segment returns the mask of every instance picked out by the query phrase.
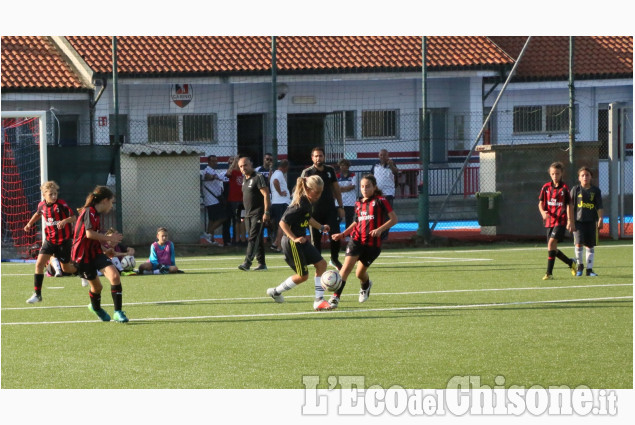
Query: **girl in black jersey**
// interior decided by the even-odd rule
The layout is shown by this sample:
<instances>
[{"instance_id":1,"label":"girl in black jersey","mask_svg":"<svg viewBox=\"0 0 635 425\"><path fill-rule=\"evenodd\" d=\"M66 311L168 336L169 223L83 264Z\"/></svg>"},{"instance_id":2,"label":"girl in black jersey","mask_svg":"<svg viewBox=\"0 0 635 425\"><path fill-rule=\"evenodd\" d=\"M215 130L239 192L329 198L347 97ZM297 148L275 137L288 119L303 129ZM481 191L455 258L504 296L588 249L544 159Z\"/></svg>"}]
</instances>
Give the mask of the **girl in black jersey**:
<instances>
[{"instance_id":1,"label":"girl in black jersey","mask_svg":"<svg viewBox=\"0 0 635 425\"><path fill-rule=\"evenodd\" d=\"M286 263L296 272L275 288L270 288L265 292L279 303L285 302L282 293L308 280L308 265L312 263L315 268L315 298L313 306L315 310L330 310L330 304L323 299L324 293L320 280L327 266L326 262L318 251L310 242L307 230L310 226L324 232L330 232L330 226L318 223L312 216L312 205L320 198L324 185L323 180L317 175L306 177L298 177L292 201L284 213L279 224L280 228L283 232L281 243L281 248L285 256Z\"/></svg>"},{"instance_id":2,"label":"girl in black jersey","mask_svg":"<svg viewBox=\"0 0 635 425\"><path fill-rule=\"evenodd\" d=\"M340 287L331 297L329 301L330 309L334 309L338 307L340 297L346 284L346 279L352 271L356 262L357 264L356 276L360 281L361 288L358 302L363 303L368 299L372 285L368 272L368 269L381 252L382 233L396 224L398 219L388 200L382 196L382 192L377 186L377 182L374 176L369 174L364 176L360 181L360 189L362 196L356 203L355 210L355 220L344 232L332 235L334 240L340 240L351 234L346 251L346 257L341 271L342 283Z\"/></svg>"}]
</instances>

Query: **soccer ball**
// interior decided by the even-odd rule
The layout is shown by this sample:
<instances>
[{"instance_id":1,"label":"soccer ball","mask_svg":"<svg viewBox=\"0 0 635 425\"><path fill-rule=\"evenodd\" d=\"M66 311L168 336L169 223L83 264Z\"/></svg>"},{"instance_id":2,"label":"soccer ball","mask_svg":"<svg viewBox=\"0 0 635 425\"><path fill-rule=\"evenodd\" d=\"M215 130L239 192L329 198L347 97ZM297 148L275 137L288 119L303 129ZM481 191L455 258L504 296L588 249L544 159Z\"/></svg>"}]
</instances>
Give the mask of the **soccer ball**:
<instances>
[{"instance_id":1,"label":"soccer ball","mask_svg":"<svg viewBox=\"0 0 635 425\"><path fill-rule=\"evenodd\" d=\"M324 290L332 292L337 290L340 288L342 281L340 274L335 270L328 270L322 274L321 279L321 285Z\"/></svg>"},{"instance_id":2,"label":"soccer ball","mask_svg":"<svg viewBox=\"0 0 635 425\"><path fill-rule=\"evenodd\" d=\"M121 260L121 264L123 268L124 271L132 271L134 268L136 263L135 261L135 257L129 255L124 257Z\"/></svg>"}]
</instances>

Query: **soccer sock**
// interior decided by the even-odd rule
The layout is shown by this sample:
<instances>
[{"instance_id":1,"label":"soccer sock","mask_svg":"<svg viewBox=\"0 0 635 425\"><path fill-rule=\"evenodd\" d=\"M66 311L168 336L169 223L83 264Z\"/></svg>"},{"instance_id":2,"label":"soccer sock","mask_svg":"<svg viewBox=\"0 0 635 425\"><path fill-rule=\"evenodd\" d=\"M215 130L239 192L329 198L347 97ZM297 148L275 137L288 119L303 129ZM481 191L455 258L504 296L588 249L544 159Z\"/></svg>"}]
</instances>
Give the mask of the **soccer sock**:
<instances>
[{"instance_id":1,"label":"soccer sock","mask_svg":"<svg viewBox=\"0 0 635 425\"><path fill-rule=\"evenodd\" d=\"M321 275L320 277L316 276L314 279L315 283L315 295L316 299L318 299L323 298L324 294L324 288L322 288L321 283Z\"/></svg>"},{"instance_id":2,"label":"soccer sock","mask_svg":"<svg viewBox=\"0 0 635 425\"><path fill-rule=\"evenodd\" d=\"M59 260L55 257L51 257L50 262L57 274L58 273L62 273L62 272L61 266Z\"/></svg>"},{"instance_id":3,"label":"soccer sock","mask_svg":"<svg viewBox=\"0 0 635 425\"><path fill-rule=\"evenodd\" d=\"M566 264L570 266L571 264L571 259L567 256L560 250L558 249L556 252L556 257Z\"/></svg>"},{"instance_id":4,"label":"soccer sock","mask_svg":"<svg viewBox=\"0 0 635 425\"><path fill-rule=\"evenodd\" d=\"M342 280L340 288L334 294L335 296L340 297L343 292L344 288L345 288L346 282L345 280Z\"/></svg>"},{"instance_id":5,"label":"soccer sock","mask_svg":"<svg viewBox=\"0 0 635 425\"><path fill-rule=\"evenodd\" d=\"M43 284L44 276L44 274L34 274L34 290L36 295L41 296L41 292Z\"/></svg>"},{"instance_id":6,"label":"soccer sock","mask_svg":"<svg viewBox=\"0 0 635 425\"><path fill-rule=\"evenodd\" d=\"M579 271L582 267L583 269L583 264L584 264L582 255L583 251L583 248L580 246L575 246L575 254Z\"/></svg>"},{"instance_id":7,"label":"soccer sock","mask_svg":"<svg viewBox=\"0 0 635 425\"><path fill-rule=\"evenodd\" d=\"M587 247L586 250L586 264L587 270L592 270L594 263L594 247Z\"/></svg>"},{"instance_id":8,"label":"soccer sock","mask_svg":"<svg viewBox=\"0 0 635 425\"><path fill-rule=\"evenodd\" d=\"M361 283L361 289L364 290L368 290L369 286L370 278L368 281L364 282Z\"/></svg>"},{"instance_id":9,"label":"soccer sock","mask_svg":"<svg viewBox=\"0 0 635 425\"><path fill-rule=\"evenodd\" d=\"M111 288L111 292L114 305L114 310L119 312L122 308L122 286L123 285L120 284L116 285L112 285Z\"/></svg>"},{"instance_id":10,"label":"soccer sock","mask_svg":"<svg viewBox=\"0 0 635 425\"><path fill-rule=\"evenodd\" d=\"M155 271L154 269L153 274L159 275L157 274L160 274L160 270L158 269L156 270Z\"/></svg>"},{"instance_id":11,"label":"soccer sock","mask_svg":"<svg viewBox=\"0 0 635 425\"><path fill-rule=\"evenodd\" d=\"M96 294L91 291L89 291L90 301L91 301L91 305L93 308L93 310L97 311L101 309L101 295L100 293Z\"/></svg>"},{"instance_id":12,"label":"soccer sock","mask_svg":"<svg viewBox=\"0 0 635 425\"><path fill-rule=\"evenodd\" d=\"M547 274L550 275L552 274L556 256L556 250L549 250L548 253L548 259Z\"/></svg>"},{"instance_id":13,"label":"soccer sock","mask_svg":"<svg viewBox=\"0 0 635 425\"><path fill-rule=\"evenodd\" d=\"M291 277L289 277L282 283L275 288L274 291L276 295L280 295L282 293L294 288L294 287L298 285L293 281Z\"/></svg>"}]
</instances>

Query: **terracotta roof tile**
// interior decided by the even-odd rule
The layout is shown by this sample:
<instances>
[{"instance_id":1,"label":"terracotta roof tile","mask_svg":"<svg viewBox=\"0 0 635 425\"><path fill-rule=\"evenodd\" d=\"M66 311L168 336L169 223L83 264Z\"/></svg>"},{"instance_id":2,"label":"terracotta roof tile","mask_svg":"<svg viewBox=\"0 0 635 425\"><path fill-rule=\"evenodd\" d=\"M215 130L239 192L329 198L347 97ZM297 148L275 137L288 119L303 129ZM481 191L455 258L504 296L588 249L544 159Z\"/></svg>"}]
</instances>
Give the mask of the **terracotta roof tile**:
<instances>
[{"instance_id":1,"label":"terracotta roof tile","mask_svg":"<svg viewBox=\"0 0 635 425\"><path fill-rule=\"evenodd\" d=\"M250 72L266 73L271 67L271 38L266 36L254 37L132 37L118 37L118 68L120 73L166 73L189 72L195 73ZM414 69L421 68L421 37L396 37L306 36L302 37L277 37L277 67L282 72ZM476 67L511 64L511 59L485 37L429 37L429 67ZM111 73L111 37L68 37L69 41L94 71L100 73Z\"/></svg>"},{"instance_id":2,"label":"terracotta roof tile","mask_svg":"<svg viewBox=\"0 0 635 425\"><path fill-rule=\"evenodd\" d=\"M633 36L587 37L574 37L574 71L577 78L586 78L632 76L633 70ZM518 66L516 77L520 79L558 79L567 78L569 73L569 37L544 36L532 38L525 54ZM489 38L515 59L519 54L523 47L527 37L510 37L494 36Z\"/></svg>"},{"instance_id":3,"label":"terracotta roof tile","mask_svg":"<svg viewBox=\"0 0 635 425\"><path fill-rule=\"evenodd\" d=\"M26 88L41 89L80 89L85 88L47 37L37 36L2 36L1 41L1 58L2 66L1 85L2 89Z\"/></svg>"}]
</instances>

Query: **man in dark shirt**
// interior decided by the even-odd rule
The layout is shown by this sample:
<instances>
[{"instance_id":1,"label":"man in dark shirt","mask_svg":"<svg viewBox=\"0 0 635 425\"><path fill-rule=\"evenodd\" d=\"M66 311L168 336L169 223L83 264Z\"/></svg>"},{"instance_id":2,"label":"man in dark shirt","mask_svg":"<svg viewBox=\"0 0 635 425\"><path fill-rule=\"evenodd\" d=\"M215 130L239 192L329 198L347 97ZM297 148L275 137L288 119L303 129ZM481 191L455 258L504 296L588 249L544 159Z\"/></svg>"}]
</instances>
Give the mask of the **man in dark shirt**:
<instances>
[{"instance_id":1,"label":"man in dark shirt","mask_svg":"<svg viewBox=\"0 0 635 425\"><path fill-rule=\"evenodd\" d=\"M244 263L237 267L245 272L249 270L255 256L259 264L254 270L257 271L267 270L265 259L265 253L263 235L264 227L269 220L270 214L270 199L268 186L265 178L254 170L250 159L246 157L242 157L238 162L238 166L244 176L242 188L243 196L243 203L245 210L245 226L248 233L248 243Z\"/></svg>"},{"instance_id":2,"label":"man in dark shirt","mask_svg":"<svg viewBox=\"0 0 635 425\"><path fill-rule=\"evenodd\" d=\"M331 253L331 257L330 264L340 270L342 265L338 258L340 247L340 242L332 239L332 234L340 233L339 221L344 220L345 212L343 205L340 188L337 179L336 173L333 167L325 165L325 153L323 148L319 147L315 147L312 151L312 156L313 166L303 170L301 177L307 177L313 175L317 175L321 177L324 182L324 188L321 196L314 206L313 214L313 218L320 223L328 224L331 230L329 237ZM311 229L313 245L321 252L321 244L322 232L317 229ZM334 198L337 203L337 207L334 202Z\"/></svg>"}]
</instances>

